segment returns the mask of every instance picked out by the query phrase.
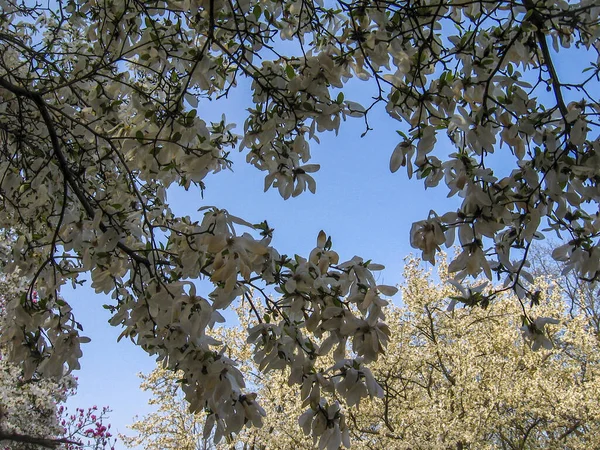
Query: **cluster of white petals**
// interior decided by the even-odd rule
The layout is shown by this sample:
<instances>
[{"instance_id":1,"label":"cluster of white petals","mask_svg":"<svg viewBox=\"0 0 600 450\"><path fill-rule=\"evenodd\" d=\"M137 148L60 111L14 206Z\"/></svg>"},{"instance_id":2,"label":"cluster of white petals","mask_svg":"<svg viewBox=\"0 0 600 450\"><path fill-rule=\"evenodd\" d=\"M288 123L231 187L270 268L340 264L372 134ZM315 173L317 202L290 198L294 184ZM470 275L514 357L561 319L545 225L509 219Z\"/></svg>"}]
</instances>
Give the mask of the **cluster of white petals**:
<instances>
[{"instance_id":1,"label":"cluster of white petals","mask_svg":"<svg viewBox=\"0 0 600 450\"><path fill-rule=\"evenodd\" d=\"M549 350L553 349L553 342L545 335L545 326L548 324L560 324L559 320L553 318L543 317L538 317L530 323L522 326L521 330L525 339L531 343L531 348L535 351L541 348Z\"/></svg>"}]
</instances>

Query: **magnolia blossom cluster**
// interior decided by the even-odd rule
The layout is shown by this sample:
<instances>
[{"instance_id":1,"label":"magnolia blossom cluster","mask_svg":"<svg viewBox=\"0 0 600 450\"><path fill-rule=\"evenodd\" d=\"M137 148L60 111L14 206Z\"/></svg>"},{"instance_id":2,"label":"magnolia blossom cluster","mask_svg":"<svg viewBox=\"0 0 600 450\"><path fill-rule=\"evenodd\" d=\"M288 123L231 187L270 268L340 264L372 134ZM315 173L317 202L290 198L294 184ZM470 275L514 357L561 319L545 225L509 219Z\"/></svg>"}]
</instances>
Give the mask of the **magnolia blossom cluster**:
<instances>
[{"instance_id":1,"label":"magnolia blossom cluster","mask_svg":"<svg viewBox=\"0 0 600 450\"><path fill-rule=\"evenodd\" d=\"M333 347L336 362L330 369L331 376L347 376L347 344L359 358L355 362L359 370L362 366L359 360L374 361L386 345L389 331L383 323L382 307L388 303L380 295L395 293L395 288L377 285L371 271L382 267L356 258L341 264L324 233L319 234L317 246L307 259L297 256L293 259L280 255L268 245L268 239L257 241L247 235L219 240L212 235L202 233L202 226L218 229L217 222L231 220L230 227L239 220L221 211L212 211L205 214L205 222L195 231L187 230L186 234L199 235L195 248L203 248L201 242L206 240L206 249L217 254L211 265L205 265L207 271L215 270L212 277L221 283L207 299L196 297L194 285L186 286L190 300L162 301L160 292L155 292L147 304L159 326L162 319L175 317L176 332L160 339L173 339L179 347L165 357L157 350L166 367L183 371L185 383L182 387L193 411L206 410L211 411L204 430L207 437L216 426L214 438L217 442L221 436L239 432L244 425L261 425L264 412L253 394L244 393L245 384L241 372L224 352L226 347L206 330L224 320L218 310L228 308L236 296L243 295L256 313L257 323L248 330L248 342L254 345L253 359L261 371L290 368L289 384L301 384L302 397L317 415L321 402L320 389L325 383L323 377L315 373L315 365L320 357L327 356ZM252 272L265 274L265 269L275 269L272 276L279 281L276 288L282 296L276 300L265 294L259 312L244 283L234 280L238 271L247 272L246 279L251 287ZM338 390L348 401L355 403L363 397L381 394L367 368L352 377L355 390ZM365 389L355 389L365 384ZM196 309L197 315L189 314ZM331 420L340 419L334 415Z\"/></svg>"},{"instance_id":2,"label":"magnolia blossom cluster","mask_svg":"<svg viewBox=\"0 0 600 450\"><path fill-rule=\"evenodd\" d=\"M246 329L256 329L257 320L242 304L235 307L240 324L235 327L219 327L211 331L211 335L223 342L228 358L240 365L240 370L258 391L251 399L267 404L268 414L261 420L269 425L265 431L272 437L272 443L280 442L277 435L300 431L310 442L307 448L337 450L342 446L349 448L351 444L350 431L346 416L348 407L356 407L361 400L368 398L382 398L383 392L373 374L363 363L362 359L341 359L336 363L332 352L310 363L310 375L306 375L306 368L280 366L261 369L262 360L255 357L256 345L246 339ZM135 436L119 436L128 447L141 446L148 450L156 450L178 446L195 446L198 441L209 447L212 441L216 449L229 448L232 441L241 439L250 443L258 428L245 427L236 437L232 436L226 442L216 439L221 430L212 427L215 417L209 409L190 413L183 393L182 372L167 371L160 363L150 374L142 375L142 389L151 393L150 404L155 405L156 410L133 423L130 428L136 432ZM284 411L290 412L288 419L294 424L275 430L271 424ZM283 388L286 395L285 400L273 394ZM280 405L273 410L274 400ZM290 411L289 405L295 405Z\"/></svg>"},{"instance_id":3,"label":"magnolia blossom cluster","mask_svg":"<svg viewBox=\"0 0 600 450\"><path fill-rule=\"evenodd\" d=\"M412 227L410 241L432 263L441 246L459 242L462 251L448 266L458 284L478 275L504 280L501 289L513 289L520 298L536 298L526 264L531 242L550 230L568 238L554 256L590 282L598 278L598 183L600 142L598 137L599 9L596 0L468 2L428 0L415 5L404 2L335 2L240 0L154 0L143 2L69 0L47 7L0 0L0 227L15 234L2 270L30 281L24 295L7 302L2 342L10 359L43 376L59 376L78 367L83 337L60 288L90 278L95 291L111 294L112 324L170 369L183 371L184 391L193 411L210 410L207 433L219 438L263 422L264 410L246 388L243 373L208 330L225 319L220 312L242 297L259 322L247 333L254 346L254 359L262 370L290 368L292 383L310 391L315 430L321 430L323 420L336 422L340 433L323 441L327 446L346 441L334 403L321 404L314 362L332 352L331 376L361 379L365 388L338 390L351 401L378 393L362 366L377 361L390 337L382 309L395 289L377 284L372 273L382 267L357 257L341 263L324 233L308 257L281 255L272 245L269 223L251 224L217 207L204 207L200 221L172 213L167 193L170 187L208 189L210 177L231 166L229 151L238 146L249 163L265 173L265 189L276 188L284 199L316 190L310 144L326 131L338 132L342 120L357 116L370 132L369 112L381 105L399 125L400 143L391 151L390 170L404 168L431 188L446 183L449 195L463 198L457 212L433 213ZM201 114L236 89L240 78L250 81L253 101L240 132L225 117L213 122ZM374 93L371 105L353 103L346 88L351 79L369 81ZM574 54L588 61L567 83L557 69L557 58ZM466 304L488 304L496 293L456 298ZM196 295L198 281L211 286L208 296ZM490 154L505 154L498 171ZM251 290L261 293L260 300L248 298ZM358 360L354 370L341 361ZM453 150L441 144L445 133Z\"/></svg>"}]
</instances>

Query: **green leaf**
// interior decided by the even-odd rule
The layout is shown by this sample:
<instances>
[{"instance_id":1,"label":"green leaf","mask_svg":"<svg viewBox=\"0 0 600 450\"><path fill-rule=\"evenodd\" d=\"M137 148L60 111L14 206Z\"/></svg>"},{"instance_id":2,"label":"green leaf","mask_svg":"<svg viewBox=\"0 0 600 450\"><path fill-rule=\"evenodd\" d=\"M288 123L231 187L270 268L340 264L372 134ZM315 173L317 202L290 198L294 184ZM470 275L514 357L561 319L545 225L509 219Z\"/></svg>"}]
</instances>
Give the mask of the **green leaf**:
<instances>
[{"instance_id":1,"label":"green leaf","mask_svg":"<svg viewBox=\"0 0 600 450\"><path fill-rule=\"evenodd\" d=\"M144 139L144 135L142 131L140 130L139 129L136 133L136 139L141 143L143 143Z\"/></svg>"},{"instance_id":2,"label":"green leaf","mask_svg":"<svg viewBox=\"0 0 600 450\"><path fill-rule=\"evenodd\" d=\"M295 76L295 71L291 65L286 65L285 71L287 76L290 80L294 78Z\"/></svg>"}]
</instances>

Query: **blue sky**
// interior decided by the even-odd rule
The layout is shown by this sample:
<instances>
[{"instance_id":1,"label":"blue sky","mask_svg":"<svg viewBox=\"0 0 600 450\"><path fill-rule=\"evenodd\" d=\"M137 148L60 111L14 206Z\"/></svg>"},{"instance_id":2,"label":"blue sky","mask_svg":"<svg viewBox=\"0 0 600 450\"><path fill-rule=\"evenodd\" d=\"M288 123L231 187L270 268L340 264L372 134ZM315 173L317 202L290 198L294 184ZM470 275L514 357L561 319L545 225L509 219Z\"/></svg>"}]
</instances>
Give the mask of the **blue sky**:
<instances>
[{"instance_id":1,"label":"blue sky","mask_svg":"<svg viewBox=\"0 0 600 450\"><path fill-rule=\"evenodd\" d=\"M373 109L369 122L374 129L363 138L364 124L361 119L352 119L342 124L338 137L333 133L321 135L321 144L311 143L313 162L322 165L316 176L317 194L309 193L284 201L274 189L263 194L264 174L245 162L245 155L232 151L233 170L207 176L203 200L198 191L170 190L169 200L175 213L200 218L197 208L211 204L227 210L255 224L266 219L275 230L273 244L281 253L307 255L314 246L320 229L332 236L334 248L343 261L357 255L385 265L387 269L380 274L379 282L394 285L400 282L404 259L412 250L409 244L409 230L413 222L426 218L431 209L443 213L458 206L459 198L446 199L446 188L424 190L421 180L408 180L404 168L392 175L389 171L389 158L399 138L396 132L399 124L388 117L383 107ZM142 416L150 411L147 395L139 390L138 372L150 372L154 367L154 359L126 340L116 343L120 330L108 325L109 313L101 307L109 300L85 286L64 292L84 328L84 334L92 338L92 342L83 347L82 370L75 372L79 379L79 393L68 403L72 409L76 406L109 405L113 410L110 421L114 430L127 433L126 426L132 423L135 415ZM250 97L248 86L241 85L226 102L202 102L198 108L198 116L217 120L224 112L228 119L242 126ZM370 83L353 82L344 91L347 99L365 102L373 93L366 90L373 87ZM558 68L562 81L567 81L573 68L586 63L576 59L583 52L574 52L571 58L562 57ZM435 150L438 155L453 151L446 139L439 139ZM493 161L503 163L508 151L505 147L497 151ZM581 96L571 91L566 97L577 101ZM117 449L125 448L122 443L117 443Z\"/></svg>"},{"instance_id":2,"label":"blue sky","mask_svg":"<svg viewBox=\"0 0 600 450\"><path fill-rule=\"evenodd\" d=\"M400 283L404 257L410 253L409 232L412 222L426 218L431 209L445 210L457 204L457 198L449 202L443 189L425 190L421 181L408 179L403 168L393 175L389 170L389 157L399 138L397 133L398 123L388 118L383 108L376 108L370 118L371 127L376 128L361 138L364 128L363 119L351 119L343 124L337 137L332 132L321 136L321 144L311 143L313 162L321 165L321 170L316 174L317 194L308 193L284 201L274 189L263 193L264 174L245 162L245 154L232 151L233 170L207 176L203 200L198 191L177 189L169 191L169 200L175 213L200 218L202 213L196 210L204 205L215 205L255 224L266 219L275 230L273 244L281 253L307 255L315 245L320 229L332 236L334 247L343 261L357 255L385 265L387 269L380 274L379 282L392 285ZM84 328L84 334L92 338L92 342L83 347L82 369L74 374L79 378L79 393L70 401L69 406L109 405L113 411L110 419L113 429L124 433L136 414L142 416L149 411L147 395L139 390L138 372L148 372L154 368L154 359L127 340L116 343L120 330L108 325L109 313L101 307L103 303L110 303L110 299L85 286L63 292ZM233 97L221 106L229 119L241 125L244 119L245 99ZM352 85L356 97L366 98L369 93L360 89L369 83ZM218 118L221 112L210 102L206 107L211 117ZM239 94L242 98L248 91L242 87ZM201 117L204 109L202 103L198 109Z\"/></svg>"}]
</instances>

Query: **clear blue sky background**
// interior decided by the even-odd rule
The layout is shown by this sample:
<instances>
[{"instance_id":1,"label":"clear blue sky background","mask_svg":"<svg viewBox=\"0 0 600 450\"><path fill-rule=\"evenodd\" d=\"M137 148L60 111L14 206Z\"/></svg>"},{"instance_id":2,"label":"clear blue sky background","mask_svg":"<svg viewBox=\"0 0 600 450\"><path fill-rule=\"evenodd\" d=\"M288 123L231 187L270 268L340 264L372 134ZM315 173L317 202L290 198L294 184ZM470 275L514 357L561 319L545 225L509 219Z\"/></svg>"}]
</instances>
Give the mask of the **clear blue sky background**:
<instances>
[{"instance_id":1,"label":"clear blue sky background","mask_svg":"<svg viewBox=\"0 0 600 450\"><path fill-rule=\"evenodd\" d=\"M446 199L446 188L425 190L420 180L408 180L404 168L392 175L389 171L389 158L399 138L396 131L400 125L389 118L381 104L369 117L373 130L361 139L364 128L363 119L352 119L342 124L338 137L331 133L321 135L321 144L311 143L313 162L321 165L321 170L316 174L317 194L305 193L299 197L284 201L274 189L263 194L264 174L245 162L245 155L233 151L234 172L224 172L206 177L206 189L203 200L198 191L171 190L169 200L175 213L201 218L198 208L208 205L215 205L255 224L266 219L275 230L273 244L281 253L307 255L315 245L317 234L322 229L332 237L334 247L343 261L357 255L385 265L387 269L381 273L379 282L392 285L400 283L404 257L412 251L409 244L409 230L413 222L426 218L431 208L442 213L457 207L460 198ZM101 307L103 303L110 303L110 299L96 294L88 286L75 289L64 291L84 329L84 334L93 340L83 348L82 369L74 374L79 377L79 392L68 404L72 410L75 406L108 405L113 409L110 420L114 432L128 433L126 426L132 423L135 415L142 416L150 411L147 394L140 391L138 373L152 371L155 361L142 350L126 340L115 343L121 330L108 326L109 313ZM241 85L226 102L203 102L198 107L198 116L218 119L223 112L241 128L250 99L248 86ZM352 82L344 91L347 99L362 101L373 95L371 83ZM561 81L568 81L576 66L582 67L581 52L575 52L571 58L561 57ZM453 151L447 140L439 139L436 149L437 156ZM509 151L503 147L493 158L502 165ZM571 91L567 98L577 100L582 97ZM126 448L122 443L117 443L117 449ZM502 173L509 167L500 167Z\"/></svg>"},{"instance_id":2,"label":"clear blue sky background","mask_svg":"<svg viewBox=\"0 0 600 450\"><path fill-rule=\"evenodd\" d=\"M273 244L281 253L307 255L315 245L320 229L332 236L334 247L343 261L357 255L385 265L387 269L380 274L380 282L393 285L400 282L404 256L410 253L409 232L412 222L426 218L430 210L449 208L458 201L448 202L444 190L425 190L421 181L407 179L404 167L392 175L389 170L389 158L398 140L398 123L388 118L383 108L377 108L370 117L371 127L376 128L361 139L365 122L355 118L343 123L338 136L333 133L321 135L321 144L311 143L313 162L321 165L321 170L316 174L317 192L314 196L308 192L296 198L283 200L275 190L263 192L264 173L247 164L243 153L232 152L234 172L223 172L207 176L204 200L197 191L171 190L169 200L175 213L201 218L198 208L207 205L215 205L255 224L266 219L275 230ZM109 405L113 410L110 421L115 432L127 432L126 425L131 424L135 415L142 416L151 410L147 404L148 396L139 390L138 372L150 372L154 367L154 359L127 340L115 343L120 330L108 325L109 314L101 305L111 301L105 296L96 294L87 286L63 292L92 342L83 347L82 369L74 374L79 378L78 395L70 400L69 406ZM216 120L224 110L228 119L242 126L249 98L247 88L241 86L232 98L223 104L221 112L214 103L199 104L199 117L207 112ZM368 98L367 83L357 83L344 93L352 92L354 98ZM125 448L121 442L116 448Z\"/></svg>"}]
</instances>

